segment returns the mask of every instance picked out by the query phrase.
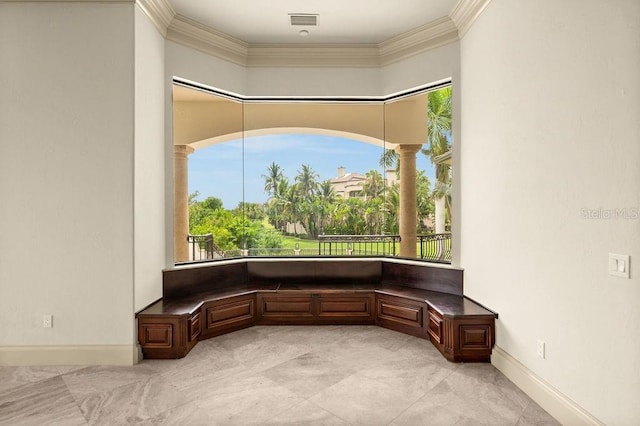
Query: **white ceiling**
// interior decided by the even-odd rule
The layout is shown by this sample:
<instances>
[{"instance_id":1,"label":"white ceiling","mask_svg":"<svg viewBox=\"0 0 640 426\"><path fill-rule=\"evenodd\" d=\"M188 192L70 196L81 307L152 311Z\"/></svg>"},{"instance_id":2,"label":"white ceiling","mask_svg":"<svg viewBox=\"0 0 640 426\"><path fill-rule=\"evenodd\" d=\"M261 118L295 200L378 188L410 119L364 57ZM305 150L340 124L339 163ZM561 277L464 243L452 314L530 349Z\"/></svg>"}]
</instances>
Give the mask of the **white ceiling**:
<instances>
[{"instance_id":1,"label":"white ceiling","mask_svg":"<svg viewBox=\"0 0 640 426\"><path fill-rule=\"evenodd\" d=\"M448 15L456 4L458 0L170 0L176 13L251 44L287 44L292 43L315 44L346 44L379 43ZM315 27L291 27L289 19L289 13L304 13L319 14L319 25ZM302 29L308 29L310 35L302 38L298 32Z\"/></svg>"}]
</instances>

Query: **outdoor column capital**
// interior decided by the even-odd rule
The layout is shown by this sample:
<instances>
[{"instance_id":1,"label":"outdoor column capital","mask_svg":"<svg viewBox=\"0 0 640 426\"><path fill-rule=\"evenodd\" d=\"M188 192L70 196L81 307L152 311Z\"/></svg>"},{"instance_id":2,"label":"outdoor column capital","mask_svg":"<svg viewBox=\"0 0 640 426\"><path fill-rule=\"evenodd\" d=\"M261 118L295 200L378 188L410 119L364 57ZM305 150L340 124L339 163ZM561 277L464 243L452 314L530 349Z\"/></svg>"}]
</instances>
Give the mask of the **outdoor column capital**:
<instances>
[{"instance_id":1,"label":"outdoor column capital","mask_svg":"<svg viewBox=\"0 0 640 426\"><path fill-rule=\"evenodd\" d=\"M415 154L420 151L421 147L422 149L422 144L398 144L395 148L396 152L407 155L410 154Z\"/></svg>"},{"instance_id":2,"label":"outdoor column capital","mask_svg":"<svg viewBox=\"0 0 640 426\"><path fill-rule=\"evenodd\" d=\"M174 145L174 155L178 156L182 156L186 158L187 156L195 151L195 149L188 145Z\"/></svg>"}]
</instances>

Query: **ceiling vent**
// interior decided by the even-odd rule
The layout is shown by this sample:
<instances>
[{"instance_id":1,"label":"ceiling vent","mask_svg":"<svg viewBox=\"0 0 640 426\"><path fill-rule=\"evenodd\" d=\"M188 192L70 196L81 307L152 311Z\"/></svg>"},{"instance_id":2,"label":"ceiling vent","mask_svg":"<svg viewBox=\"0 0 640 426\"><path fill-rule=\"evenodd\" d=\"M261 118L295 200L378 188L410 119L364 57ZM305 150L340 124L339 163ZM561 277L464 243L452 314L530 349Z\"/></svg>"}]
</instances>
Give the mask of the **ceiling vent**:
<instances>
[{"instance_id":1,"label":"ceiling vent","mask_svg":"<svg viewBox=\"0 0 640 426\"><path fill-rule=\"evenodd\" d=\"M318 26L318 14L296 14L289 14L292 27L293 26Z\"/></svg>"}]
</instances>

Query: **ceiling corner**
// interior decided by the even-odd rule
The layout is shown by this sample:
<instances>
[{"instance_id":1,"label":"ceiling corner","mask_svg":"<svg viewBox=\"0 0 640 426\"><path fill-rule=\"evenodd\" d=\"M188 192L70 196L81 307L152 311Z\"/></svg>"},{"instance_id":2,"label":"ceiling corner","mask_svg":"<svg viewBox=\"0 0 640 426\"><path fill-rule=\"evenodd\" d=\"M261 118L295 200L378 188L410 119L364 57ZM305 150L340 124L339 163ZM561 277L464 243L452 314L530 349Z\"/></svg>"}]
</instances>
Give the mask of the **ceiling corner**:
<instances>
[{"instance_id":1,"label":"ceiling corner","mask_svg":"<svg viewBox=\"0 0 640 426\"><path fill-rule=\"evenodd\" d=\"M167 29L174 18L176 13L172 6L168 0L136 0L136 3L142 10L156 27L165 38L167 34Z\"/></svg>"},{"instance_id":2,"label":"ceiling corner","mask_svg":"<svg viewBox=\"0 0 640 426\"><path fill-rule=\"evenodd\" d=\"M458 29L452 20L447 16L432 22L383 42L379 44L381 61L381 65L387 65L428 50L448 44L458 40Z\"/></svg>"},{"instance_id":3,"label":"ceiling corner","mask_svg":"<svg viewBox=\"0 0 640 426\"><path fill-rule=\"evenodd\" d=\"M465 34L471 27L475 21L490 2L490 0L459 0L450 13L449 16L458 29L459 38L462 39Z\"/></svg>"},{"instance_id":4,"label":"ceiling corner","mask_svg":"<svg viewBox=\"0 0 640 426\"><path fill-rule=\"evenodd\" d=\"M207 54L227 60L238 65L246 66L249 46L246 42L237 39L219 31L180 15L176 15L173 19L167 30L167 39L195 49Z\"/></svg>"}]
</instances>

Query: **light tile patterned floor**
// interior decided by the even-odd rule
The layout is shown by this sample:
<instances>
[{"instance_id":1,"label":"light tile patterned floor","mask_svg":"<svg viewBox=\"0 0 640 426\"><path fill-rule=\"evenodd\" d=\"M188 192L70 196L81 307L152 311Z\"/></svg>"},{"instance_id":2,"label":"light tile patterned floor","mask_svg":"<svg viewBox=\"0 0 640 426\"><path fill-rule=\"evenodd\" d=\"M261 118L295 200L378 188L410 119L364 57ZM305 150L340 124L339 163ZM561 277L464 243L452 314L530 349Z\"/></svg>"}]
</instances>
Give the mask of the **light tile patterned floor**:
<instances>
[{"instance_id":1,"label":"light tile patterned floor","mask_svg":"<svg viewBox=\"0 0 640 426\"><path fill-rule=\"evenodd\" d=\"M186 358L179 360L146 360L134 367L0 367L0 425L107 425L130 424L157 425L400 425L555 425L559 424L490 364L455 364L447 362L428 341L373 326L277 326L273 327L254 327L200 342Z\"/></svg>"}]
</instances>

